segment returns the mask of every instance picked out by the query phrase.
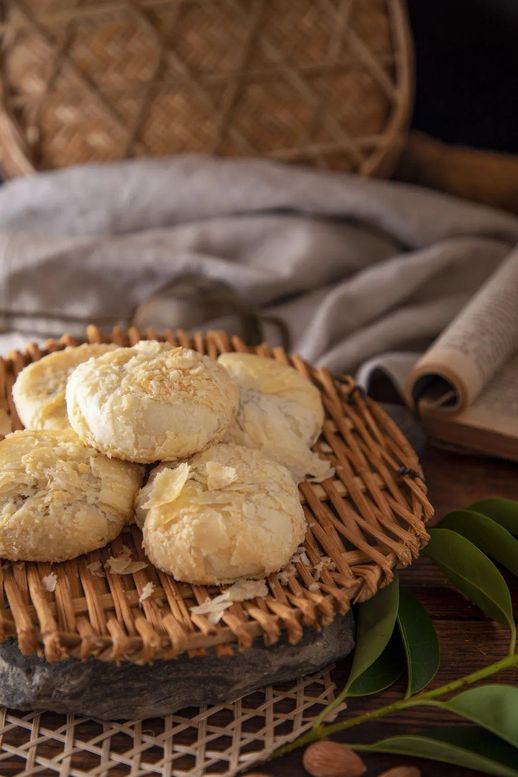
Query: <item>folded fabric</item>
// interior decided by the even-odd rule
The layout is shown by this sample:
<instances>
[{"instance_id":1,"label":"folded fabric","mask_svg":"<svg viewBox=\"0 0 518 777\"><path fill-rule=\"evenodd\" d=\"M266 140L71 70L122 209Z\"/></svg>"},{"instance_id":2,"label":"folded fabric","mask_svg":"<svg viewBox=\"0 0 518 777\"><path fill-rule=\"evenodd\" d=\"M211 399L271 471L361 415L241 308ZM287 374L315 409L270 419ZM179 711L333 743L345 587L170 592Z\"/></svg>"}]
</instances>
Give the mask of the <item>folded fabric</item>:
<instances>
[{"instance_id":1,"label":"folded fabric","mask_svg":"<svg viewBox=\"0 0 518 777\"><path fill-rule=\"evenodd\" d=\"M0 346L20 345L19 333L40 338L68 331L80 334L90 320L106 327L132 320L137 310L140 322L199 328L221 323L236 330L249 318L260 323L263 336L278 341L285 332L290 349L333 371L355 371L364 361L389 351L418 353L429 345L518 242L518 218L413 186L254 160L237 160L184 155L171 158L82 166L15 180L0 188L0 326L4 334Z\"/></svg>"}]
</instances>

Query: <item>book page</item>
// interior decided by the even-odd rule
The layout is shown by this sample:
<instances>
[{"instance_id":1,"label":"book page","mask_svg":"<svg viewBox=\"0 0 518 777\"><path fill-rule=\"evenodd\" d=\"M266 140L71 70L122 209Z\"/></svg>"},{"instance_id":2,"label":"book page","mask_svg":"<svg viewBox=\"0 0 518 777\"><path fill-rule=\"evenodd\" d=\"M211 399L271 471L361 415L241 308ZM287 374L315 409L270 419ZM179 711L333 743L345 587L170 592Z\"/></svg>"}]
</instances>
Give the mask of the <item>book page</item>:
<instances>
[{"instance_id":1,"label":"book page","mask_svg":"<svg viewBox=\"0 0 518 777\"><path fill-rule=\"evenodd\" d=\"M444 411L457 412L472 404L495 374L510 358L518 346L518 250L514 250L500 266L489 280L418 362L408 377L405 389L405 396L410 405L425 404Z\"/></svg>"},{"instance_id":2,"label":"book page","mask_svg":"<svg viewBox=\"0 0 518 777\"><path fill-rule=\"evenodd\" d=\"M475 452L503 457L518 462L518 350L490 381L471 405L457 413L450 415L427 405L422 405L422 423L429 433L441 446L445 444L462 453Z\"/></svg>"},{"instance_id":3,"label":"book page","mask_svg":"<svg viewBox=\"0 0 518 777\"><path fill-rule=\"evenodd\" d=\"M481 392L470 407L464 412L465 421L483 428L485 427L494 431L504 432L518 438L518 351L513 356L493 378Z\"/></svg>"}]
</instances>

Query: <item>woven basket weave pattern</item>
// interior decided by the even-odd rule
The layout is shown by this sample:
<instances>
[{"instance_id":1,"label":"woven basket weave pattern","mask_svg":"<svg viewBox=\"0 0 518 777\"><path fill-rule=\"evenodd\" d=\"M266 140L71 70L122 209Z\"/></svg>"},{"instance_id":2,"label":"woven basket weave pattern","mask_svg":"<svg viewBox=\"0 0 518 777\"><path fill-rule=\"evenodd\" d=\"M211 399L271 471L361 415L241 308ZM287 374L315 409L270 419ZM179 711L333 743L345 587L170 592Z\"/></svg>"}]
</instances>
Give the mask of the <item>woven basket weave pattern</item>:
<instances>
[{"instance_id":1,"label":"woven basket weave pattern","mask_svg":"<svg viewBox=\"0 0 518 777\"><path fill-rule=\"evenodd\" d=\"M134 558L144 559L140 532L135 525L106 548L68 562L51 566L58 579L55 592L46 592L41 579L51 571L50 563L12 563L0 568L0 602L0 637L16 637L22 653L38 652L51 661L71 656L82 658L93 655L104 661L127 660L142 664L157 658L173 658L187 649L193 655L212 647L221 655L249 647L259 635L269 644L275 643L284 631L293 645L301 639L304 626L318 627L332 621L336 612L347 612L352 602L367 599L392 579L395 567L410 564L427 538L425 524L432 514L417 458L400 431L379 407L361 393L350 378L337 383L326 370L312 368L299 357L288 358L283 350L262 345L253 351L290 363L320 388L326 412L324 431L316 449L335 466L337 476L317 486L305 481L299 487L308 525L305 548L309 564L298 561L287 585L282 585L276 574L269 578L269 596L231 605L218 625L211 625L205 616L192 614L190 608L218 590L182 584L151 566L131 575L106 574L103 578L94 575L87 565L119 553L124 543L130 547ZM49 341L44 352L32 344L25 354L16 352L0 363L3 409L12 416L14 428L20 428L10 390L19 370L48 351L78 343L67 335L59 341ZM213 357L227 350L249 351L241 340L216 331L189 337L183 331L165 333L166 341L194 348ZM138 341L143 336L133 327L127 333L115 328L109 339L123 346ZM139 596L147 582L155 584L154 594L139 606ZM87 334L91 343L103 340L98 328L90 327ZM321 563L324 557L334 562L331 570ZM149 330L146 337L157 338L157 333Z\"/></svg>"},{"instance_id":2,"label":"woven basket weave pattern","mask_svg":"<svg viewBox=\"0 0 518 777\"><path fill-rule=\"evenodd\" d=\"M139 156L155 156L185 151L267 157L367 173L388 171L400 147L410 107L411 57L407 24L401 0L136 0L85 1L69 0L5 0L1 68L3 107L0 119L1 162L8 176L83 162L102 161Z\"/></svg>"}]
</instances>

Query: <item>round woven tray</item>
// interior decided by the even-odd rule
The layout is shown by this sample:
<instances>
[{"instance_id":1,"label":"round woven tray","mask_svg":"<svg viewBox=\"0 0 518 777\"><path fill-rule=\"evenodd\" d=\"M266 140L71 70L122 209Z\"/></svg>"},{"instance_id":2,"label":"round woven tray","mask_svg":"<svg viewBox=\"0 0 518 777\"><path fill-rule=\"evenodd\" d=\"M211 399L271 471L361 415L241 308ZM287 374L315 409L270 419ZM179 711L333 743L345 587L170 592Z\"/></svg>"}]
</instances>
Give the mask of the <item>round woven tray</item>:
<instances>
[{"instance_id":1,"label":"round woven tray","mask_svg":"<svg viewBox=\"0 0 518 777\"><path fill-rule=\"evenodd\" d=\"M320 627L331 622L337 612L346 613L353 602L366 600L393 578L394 568L409 565L427 539L425 524L433 514L416 455L397 427L377 404L365 397L349 376L338 382L326 370L313 368L297 356L287 357L283 350L262 345L249 350L241 340L216 331L190 336L182 331L164 333L114 330L107 339L93 326L88 329L89 342L112 341L124 346L146 337L192 347L214 358L226 350L249 351L290 363L320 388L326 413L323 433L316 446L321 456L329 458L336 470L336 477L316 486L306 481L299 488L308 523L305 545L308 564L299 559L285 586L274 573L269 579L269 596L232 605L217 625L211 625L204 616L192 614L190 608L218 592L214 589L180 583L150 565L131 575L94 576L88 565L118 554L124 543L130 547L134 558L145 560L139 531L135 525L104 549L62 564L28 563L5 563L0 570L0 638L16 637L22 654L36 652L52 661L72 657L143 663L159 658L173 659L185 650L196 656L213 647L220 656L249 647L258 636L272 646L284 632L293 645L301 639L304 626ZM20 369L46 353L80 342L67 335L47 343L44 350L31 344L24 353L14 352L0 361L1 409L11 417L13 430L22 428L12 401L11 387ZM52 571L58 576L55 592L47 592L41 580ZM155 585L153 596L139 605L139 596L148 581Z\"/></svg>"},{"instance_id":2,"label":"round woven tray","mask_svg":"<svg viewBox=\"0 0 518 777\"><path fill-rule=\"evenodd\" d=\"M389 174L403 143L411 104L412 82L412 51L403 0L178 0L7 0L2 4L0 78L0 160L5 175L12 176L79 163L161 155L187 151L232 155L261 156L371 174Z\"/></svg>"}]
</instances>

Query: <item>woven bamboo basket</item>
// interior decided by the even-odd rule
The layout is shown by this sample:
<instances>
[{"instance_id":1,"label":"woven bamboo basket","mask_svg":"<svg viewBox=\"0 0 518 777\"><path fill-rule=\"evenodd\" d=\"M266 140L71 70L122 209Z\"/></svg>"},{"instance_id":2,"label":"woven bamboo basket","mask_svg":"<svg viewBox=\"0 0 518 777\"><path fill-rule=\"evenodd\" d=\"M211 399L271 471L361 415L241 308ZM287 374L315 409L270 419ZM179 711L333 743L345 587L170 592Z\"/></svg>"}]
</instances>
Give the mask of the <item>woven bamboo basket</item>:
<instances>
[{"instance_id":1,"label":"woven bamboo basket","mask_svg":"<svg viewBox=\"0 0 518 777\"><path fill-rule=\"evenodd\" d=\"M6 0L2 4L0 78L0 163L8 177L74 164L190 151L226 155L262 156L369 174L388 174L395 163L405 135L412 94L412 51L403 0L166 0Z\"/></svg>"},{"instance_id":2,"label":"woven bamboo basket","mask_svg":"<svg viewBox=\"0 0 518 777\"><path fill-rule=\"evenodd\" d=\"M52 571L49 563L5 563L0 570L0 638L16 637L22 654L37 652L49 661L94 656L101 660L143 663L159 658L172 659L185 650L194 656L214 647L220 656L248 648L258 636L273 645L283 632L294 645L302 638L304 626L318 628L333 621L336 612L346 613L354 601L364 601L392 580L395 568L409 565L427 539L426 523L434 513L426 497L426 488L415 453L396 426L376 403L365 397L351 379L335 380L326 370L313 368L297 356L288 357L283 350L262 345L249 350L241 340L215 331L190 337L184 331L157 333L149 330L145 336L195 348L213 358L229 350L250 351L289 363L314 382L321 392L326 414L323 434L316 447L321 456L328 457L337 471L335 477L315 486L306 480L299 487L308 525L305 547L308 563L298 560L284 586L275 574L268 579L269 596L232 605L215 626L189 609L217 593L218 589L182 584L151 566L127 576L105 572L105 578L94 575L88 565L118 554L124 543L131 548L133 558L145 561L140 532L135 525L106 548L51 567L58 579L54 593L46 590L41 579ZM12 402L11 387L20 369L48 352L80 342L69 336L47 342L44 351L32 344L25 353L15 352L0 361L2 410L11 416L13 428L22 428ZM120 345L133 344L144 337L137 329L114 329L109 338L103 338L96 326L88 329L89 342L113 341ZM153 596L139 604L139 596L148 581L154 584Z\"/></svg>"}]
</instances>

